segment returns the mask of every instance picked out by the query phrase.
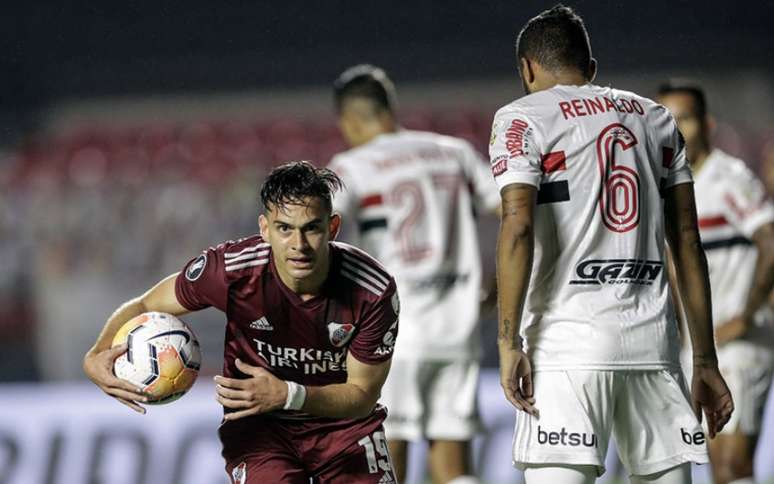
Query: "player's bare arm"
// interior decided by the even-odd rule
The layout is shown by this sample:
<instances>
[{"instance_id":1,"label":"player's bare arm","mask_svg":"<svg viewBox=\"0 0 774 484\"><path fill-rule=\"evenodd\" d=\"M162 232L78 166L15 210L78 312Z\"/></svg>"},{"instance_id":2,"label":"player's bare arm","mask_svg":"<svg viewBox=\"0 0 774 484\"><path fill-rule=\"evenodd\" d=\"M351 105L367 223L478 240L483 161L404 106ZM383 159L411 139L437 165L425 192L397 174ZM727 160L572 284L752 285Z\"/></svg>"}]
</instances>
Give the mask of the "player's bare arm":
<instances>
[{"instance_id":1,"label":"player's bare arm","mask_svg":"<svg viewBox=\"0 0 774 484\"><path fill-rule=\"evenodd\" d=\"M729 390L718 369L716 352L713 337L713 331L710 290L706 257L702 248L698 228L693 186L687 183L677 185L666 190L664 196L666 235L674 261L678 281L687 318L687 324L692 344L694 368L692 386L692 404L697 416L701 421L702 411L707 418L710 437L714 437L728 421L733 411L733 403Z\"/></svg>"},{"instance_id":2,"label":"player's bare arm","mask_svg":"<svg viewBox=\"0 0 774 484\"><path fill-rule=\"evenodd\" d=\"M506 397L516 408L537 416L532 388L531 364L523 349L519 331L522 313L530 277L534 252L533 214L536 201L537 190L534 186L523 184L512 184L502 189L502 214L497 246L498 313L498 346L499 350L501 383Z\"/></svg>"},{"instance_id":3,"label":"player's bare arm","mask_svg":"<svg viewBox=\"0 0 774 484\"><path fill-rule=\"evenodd\" d=\"M190 312L179 303L175 294L175 280L178 274L173 274L162 280L144 294L121 305L108 319L95 343L84 357L83 368L87 377L106 393L139 413L145 413L145 409L136 402L146 402L147 398L142 391L130 383L116 377L113 373L113 365L116 358L127 351L126 344L111 348L113 337L124 324L133 318L146 312L155 311L178 315Z\"/></svg>"},{"instance_id":4,"label":"player's bare arm","mask_svg":"<svg viewBox=\"0 0 774 484\"><path fill-rule=\"evenodd\" d=\"M375 406L389 371L390 360L374 365L359 362L350 352L347 357L347 379L346 383L321 386L305 386L306 397L300 410L313 415L332 418L361 418L369 415ZM265 369L249 365L237 360L237 368L249 377L245 379L235 379L216 376L217 390L217 399L223 406L237 411L225 415L225 420L234 420L249 416L286 408L289 387L286 382L273 375Z\"/></svg>"},{"instance_id":5,"label":"player's bare arm","mask_svg":"<svg viewBox=\"0 0 774 484\"><path fill-rule=\"evenodd\" d=\"M671 251L667 245L665 250L666 256L666 266L669 283L670 295L674 305L681 342L685 342L686 321L685 321L683 304L681 298L679 285L673 257Z\"/></svg>"},{"instance_id":6,"label":"player's bare arm","mask_svg":"<svg viewBox=\"0 0 774 484\"><path fill-rule=\"evenodd\" d=\"M752 238L758 252L752 285L743 312L738 316L718 327L716 331L717 344L721 345L741 337L751 328L755 314L766 302L768 296L774 288L774 223L769 223L762 226L755 231Z\"/></svg>"}]
</instances>

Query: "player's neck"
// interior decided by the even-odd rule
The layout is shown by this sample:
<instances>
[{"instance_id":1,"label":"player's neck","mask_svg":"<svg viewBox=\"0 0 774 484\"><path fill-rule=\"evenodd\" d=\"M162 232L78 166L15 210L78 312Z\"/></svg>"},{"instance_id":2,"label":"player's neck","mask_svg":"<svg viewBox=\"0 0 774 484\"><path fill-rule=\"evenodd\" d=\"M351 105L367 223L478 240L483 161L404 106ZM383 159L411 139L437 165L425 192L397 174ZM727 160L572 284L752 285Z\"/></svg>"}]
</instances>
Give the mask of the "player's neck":
<instances>
[{"instance_id":1,"label":"player's neck","mask_svg":"<svg viewBox=\"0 0 774 484\"><path fill-rule=\"evenodd\" d=\"M543 82L542 89L550 89L557 85L580 86L588 84L589 80L582 74L574 70L568 70L566 71L560 71L555 73L551 73Z\"/></svg>"},{"instance_id":2,"label":"player's neck","mask_svg":"<svg viewBox=\"0 0 774 484\"><path fill-rule=\"evenodd\" d=\"M695 175L702 169L711 151L711 147L707 144L702 147L696 150L689 159L692 171Z\"/></svg>"},{"instance_id":3,"label":"player's neck","mask_svg":"<svg viewBox=\"0 0 774 484\"><path fill-rule=\"evenodd\" d=\"M381 136L386 134L390 134L394 133L398 131L398 126L392 125L381 130L377 132L372 136L366 139L361 143L356 146L361 146L367 144L371 142L375 139Z\"/></svg>"}]
</instances>

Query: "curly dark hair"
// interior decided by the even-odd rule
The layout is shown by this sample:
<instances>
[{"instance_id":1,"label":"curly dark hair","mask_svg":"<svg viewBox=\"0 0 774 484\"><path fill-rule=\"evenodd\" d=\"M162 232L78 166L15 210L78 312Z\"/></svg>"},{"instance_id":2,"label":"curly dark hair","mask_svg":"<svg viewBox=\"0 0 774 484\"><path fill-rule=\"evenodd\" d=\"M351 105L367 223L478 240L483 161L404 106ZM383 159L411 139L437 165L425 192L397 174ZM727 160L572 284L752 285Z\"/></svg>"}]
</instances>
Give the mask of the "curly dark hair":
<instances>
[{"instance_id":1,"label":"curly dark hair","mask_svg":"<svg viewBox=\"0 0 774 484\"><path fill-rule=\"evenodd\" d=\"M586 75L590 77L589 66L592 57L589 36L582 18L571 8L560 4L543 12L528 21L518 35L516 46L518 58L527 58L538 62L549 70L556 70L568 67L576 68Z\"/></svg>"},{"instance_id":2,"label":"curly dark hair","mask_svg":"<svg viewBox=\"0 0 774 484\"><path fill-rule=\"evenodd\" d=\"M261 201L265 210L269 211L271 207L281 207L288 204L304 203L304 199L310 197L317 197L321 198L328 212L332 212L332 194L343 188L343 182L334 172L326 168L318 168L307 161L297 161L283 164L273 169L264 181L260 193Z\"/></svg>"}]
</instances>

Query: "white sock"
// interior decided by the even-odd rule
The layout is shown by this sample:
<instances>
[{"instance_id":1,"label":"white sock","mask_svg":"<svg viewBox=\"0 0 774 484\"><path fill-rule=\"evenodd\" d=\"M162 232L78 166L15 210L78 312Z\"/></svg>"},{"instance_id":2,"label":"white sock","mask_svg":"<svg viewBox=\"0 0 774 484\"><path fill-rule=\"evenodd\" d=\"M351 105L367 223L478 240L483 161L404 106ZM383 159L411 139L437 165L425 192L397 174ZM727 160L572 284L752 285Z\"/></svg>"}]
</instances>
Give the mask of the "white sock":
<instances>
[{"instance_id":1,"label":"white sock","mask_svg":"<svg viewBox=\"0 0 774 484\"><path fill-rule=\"evenodd\" d=\"M592 465L534 465L530 464L526 466L524 473L526 484L594 484L597 477L597 467Z\"/></svg>"}]
</instances>

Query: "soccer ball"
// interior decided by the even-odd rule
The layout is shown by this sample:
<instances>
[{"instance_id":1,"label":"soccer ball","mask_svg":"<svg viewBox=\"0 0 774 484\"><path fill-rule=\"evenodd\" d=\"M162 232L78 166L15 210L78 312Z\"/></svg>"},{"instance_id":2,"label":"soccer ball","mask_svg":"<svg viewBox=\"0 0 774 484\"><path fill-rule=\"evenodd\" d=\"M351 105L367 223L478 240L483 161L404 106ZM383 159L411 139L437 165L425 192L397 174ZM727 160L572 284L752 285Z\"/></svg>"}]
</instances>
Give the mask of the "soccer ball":
<instances>
[{"instance_id":1,"label":"soccer ball","mask_svg":"<svg viewBox=\"0 0 774 484\"><path fill-rule=\"evenodd\" d=\"M128 350L114 361L114 372L117 377L128 381L138 386L149 396L148 404L159 404L168 403L179 398L189 390L197 378L200 367L201 357L199 344L192 330L178 318L169 314L157 312L148 312L135 317L123 325L116 334L112 342L113 347L127 342Z\"/></svg>"}]
</instances>

